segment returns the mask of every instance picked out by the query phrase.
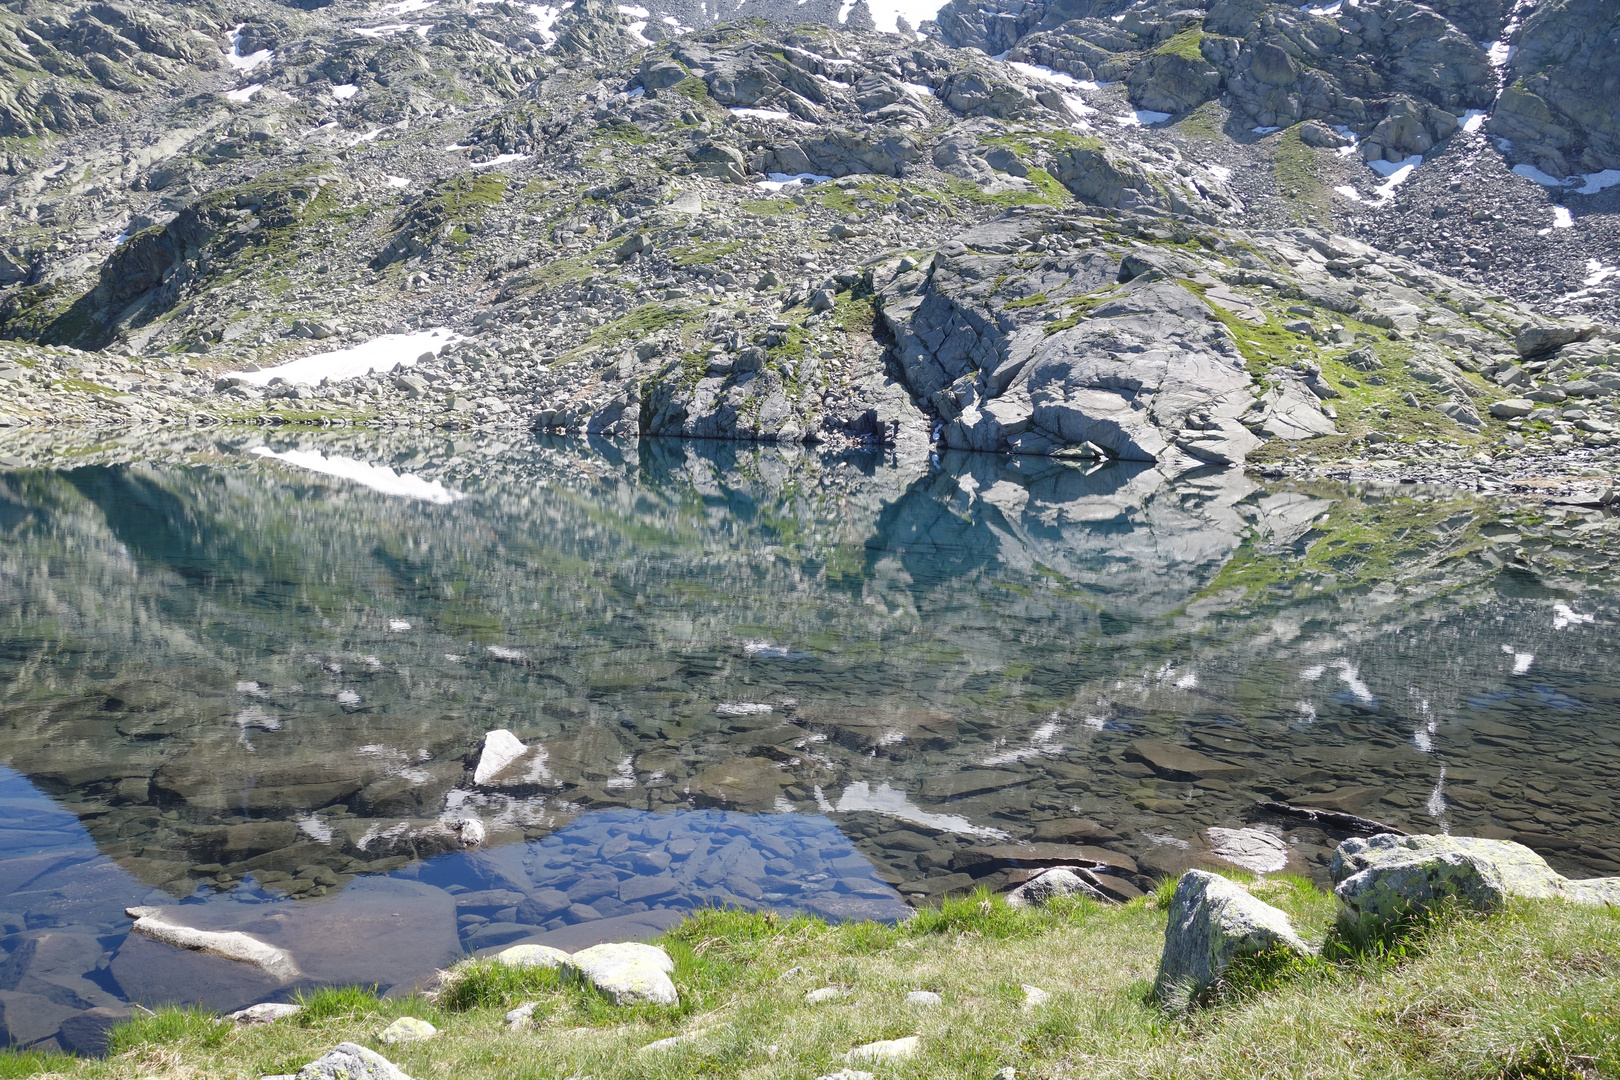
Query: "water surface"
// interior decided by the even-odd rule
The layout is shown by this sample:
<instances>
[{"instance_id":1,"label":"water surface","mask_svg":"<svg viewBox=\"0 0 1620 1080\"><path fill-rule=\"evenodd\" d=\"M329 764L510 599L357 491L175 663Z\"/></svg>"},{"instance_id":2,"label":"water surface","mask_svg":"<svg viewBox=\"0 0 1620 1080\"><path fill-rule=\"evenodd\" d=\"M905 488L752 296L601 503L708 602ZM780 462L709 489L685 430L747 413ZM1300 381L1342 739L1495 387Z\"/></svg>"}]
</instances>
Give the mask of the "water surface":
<instances>
[{"instance_id":1,"label":"water surface","mask_svg":"<svg viewBox=\"0 0 1620 1080\"><path fill-rule=\"evenodd\" d=\"M383 906L420 946L305 964L312 980L406 986L459 953L521 941L647 931L705 903L889 919L944 891L1017 879L1006 844L1042 842L1036 861L1082 861L1125 896L1165 874L1231 859L1320 876L1337 835L1256 808L1266 798L1344 811L1403 827L1519 838L1571 874L1620 873L1613 798L1620 772L1613 651L1615 518L1590 509L1489 506L1447 491L1269 483L1226 470L1172 479L1144 467L966 456L919 464L722 444L531 442L238 434L93 448L73 466L0 471L0 781L0 989L31 996L5 1014L16 1040L46 1039L73 1010L190 995L218 1006L291 992L130 938L127 904L180 905L196 925L253 929L303 955L338 934L361 940ZM486 731L509 729L530 749L522 768L474 783Z\"/></svg>"}]
</instances>

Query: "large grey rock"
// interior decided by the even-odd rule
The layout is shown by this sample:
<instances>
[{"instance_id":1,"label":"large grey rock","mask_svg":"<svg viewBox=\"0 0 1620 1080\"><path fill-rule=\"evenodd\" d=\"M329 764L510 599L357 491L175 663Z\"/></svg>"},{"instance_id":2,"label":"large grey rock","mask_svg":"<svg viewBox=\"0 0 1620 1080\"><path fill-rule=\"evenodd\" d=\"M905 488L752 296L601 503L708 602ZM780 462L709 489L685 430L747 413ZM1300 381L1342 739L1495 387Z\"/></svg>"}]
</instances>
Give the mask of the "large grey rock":
<instances>
[{"instance_id":1,"label":"large grey rock","mask_svg":"<svg viewBox=\"0 0 1620 1080\"><path fill-rule=\"evenodd\" d=\"M1528 327L1520 331L1514 338L1515 348L1520 356L1528 359L1548 355L1572 343L1588 341L1596 336L1600 328L1595 323L1583 327L1561 326Z\"/></svg>"},{"instance_id":2,"label":"large grey rock","mask_svg":"<svg viewBox=\"0 0 1620 1080\"><path fill-rule=\"evenodd\" d=\"M1591 905L1620 903L1620 877L1572 881L1561 876L1530 848L1510 841L1437 835L1401 836L1382 834L1369 838L1353 838L1340 844L1329 867L1346 922L1370 931L1380 929L1448 901L1478 911L1501 910L1511 898L1549 899L1560 898Z\"/></svg>"},{"instance_id":3,"label":"large grey rock","mask_svg":"<svg viewBox=\"0 0 1620 1080\"><path fill-rule=\"evenodd\" d=\"M1312 951L1298 935L1285 913L1259 900L1238 885L1220 876L1192 869L1181 877L1171 902L1165 942L1154 990L1156 998L1167 1007L1181 1008L1218 982L1237 959L1279 951L1303 957Z\"/></svg>"},{"instance_id":4,"label":"large grey rock","mask_svg":"<svg viewBox=\"0 0 1620 1080\"><path fill-rule=\"evenodd\" d=\"M408 1075L379 1054L357 1044L345 1042L300 1069L296 1076L297 1080L412 1080Z\"/></svg>"},{"instance_id":5,"label":"large grey rock","mask_svg":"<svg viewBox=\"0 0 1620 1080\"><path fill-rule=\"evenodd\" d=\"M643 1004L675 1005L680 1000L670 976L674 969L673 963L663 949L642 943L629 942L596 945L570 956L567 965L619 1004Z\"/></svg>"}]
</instances>

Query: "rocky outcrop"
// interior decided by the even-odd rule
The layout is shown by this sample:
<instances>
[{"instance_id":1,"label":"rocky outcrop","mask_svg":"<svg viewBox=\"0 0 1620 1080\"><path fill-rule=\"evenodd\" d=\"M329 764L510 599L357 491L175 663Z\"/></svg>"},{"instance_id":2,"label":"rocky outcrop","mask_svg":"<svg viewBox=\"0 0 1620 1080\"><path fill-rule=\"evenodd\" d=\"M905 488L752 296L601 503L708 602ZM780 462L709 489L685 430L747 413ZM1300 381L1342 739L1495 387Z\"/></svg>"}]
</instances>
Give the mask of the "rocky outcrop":
<instances>
[{"instance_id":1,"label":"rocky outcrop","mask_svg":"<svg viewBox=\"0 0 1620 1080\"><path fill-rule=\"evenodd\" d=\"M1551 0L1532 9L1511 41L1516 48L1506 72L1507 83L1493 112L1490 128L1494 134L1512 141L1514 158L1531 162L1556 177L1620 168L1620 112L1615 106L1620 81L1620 10L1602 0Z\"/></svg>"},{"instance_id":2,"label":"rocky outcrop","mask_svg":"<svg viewBox=\"0 0 1620 1080\"><path fill-rule=\"evenodd\" d=\"M1097 242L1082 229L1033 216L1004 219L965 233L923 266L885 269L879 299L883 318L894 339L893 352L912 392L936 411L942 421L941 442L955 449L1046 454L1090 446L1109 456L1182 468L1239 462L1260 442L1242 423L1252 407L1251 378L1233 340L1197 296L1124 249ZM1065 237L1063 254L1043 258L1032 271L1020 256L1037 237L1050 233Z\"/></svg>"},{"instance_id":3,"label":"rocky outcrop","mask_svg":"<svg viewBox=\"0 0 1620 1080\"><path fill-rule=\"evenodd\" d=\"M1532 849L1511 841L1434 835L1408 836L1383 835L1347 840L1337 848L1329 868L1345 921L1362 932L1378 932L1448 902L1475 911L1498 911L1514 898L1539 899L1560 898L1583 904L1620 906L1620 878L1569 880L1558 874Z\"/></svg>"},{"instance_id":4,"label":"rocky outcrop","mask_svg":"<svg viewBox=\"0 0 1620 1080\"><path fill-rule=\"evenodd\" d=\"M1171 901L1165 943L1154 987L1154 995L1163 1007L1184 1009L1218 983L1234 963L1242 959L1271 955L1306 957L1312 951L1294 929L1286 913L1261 901L1232 881L1204 871L1192 870L1181 876Z\"/></svg>"}]
</instances>

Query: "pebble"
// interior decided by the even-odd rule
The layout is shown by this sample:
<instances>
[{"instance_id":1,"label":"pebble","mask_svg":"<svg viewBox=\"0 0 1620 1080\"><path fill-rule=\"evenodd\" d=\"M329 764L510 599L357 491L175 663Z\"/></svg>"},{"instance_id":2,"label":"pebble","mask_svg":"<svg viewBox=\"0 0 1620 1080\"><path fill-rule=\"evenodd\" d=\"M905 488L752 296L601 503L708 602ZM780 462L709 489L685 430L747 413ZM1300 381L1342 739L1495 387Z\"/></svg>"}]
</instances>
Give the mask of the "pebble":
<instances>
[{"instance_id":1,"label":"pebble","mask_svg":"<svg viewBox=\"0 0 1620 1080\"><path fill-rule=\"evenodd\" d=\"M1037 1008L1050 1000L1050 993L1032 984L1021 984L1024 995L1024 1009L1029 1010Z\"/></svg>"},{"instance_id":2,"label":"pebble","mask_svg":"<svg viewBox=\"0 0 1620 1080\"><path fill-rule=\"evenodd\" d=\"M920 1007L936 1007L942 1004L942 997L936 992L919 990L908 993L906 1000L907 1004Z\"/></svg>"},{"instance_id":3,"label":"pebble","mask_svg":"<svg viewBox=\"0 0 1620 1080\"><path fill-rule=\"evenodd\" d=\"M807 992L804 996L805 1004L814 1005L841 999L845 996L843 990L833 987L824 987Z\"/></svg>"}]
</instances>

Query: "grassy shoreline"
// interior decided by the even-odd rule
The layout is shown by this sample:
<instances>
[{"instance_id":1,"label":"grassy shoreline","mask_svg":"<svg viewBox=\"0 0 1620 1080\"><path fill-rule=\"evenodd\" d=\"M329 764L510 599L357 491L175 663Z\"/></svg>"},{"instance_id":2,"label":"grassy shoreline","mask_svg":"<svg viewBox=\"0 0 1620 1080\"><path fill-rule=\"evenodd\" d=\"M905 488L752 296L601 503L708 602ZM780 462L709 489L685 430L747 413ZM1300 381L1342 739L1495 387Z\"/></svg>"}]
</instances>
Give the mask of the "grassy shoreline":
<instances>
[{"instance_id":1,"label":"grassy shoreline","mask_svg":"<svg viewBox=\"0 0 1620 1080\"><path fill-rule=\"evenodd\" d=\"M436 998L384 999L351 987L316 992L300 1016L268 1026L240 1028L199 1010L164 1009L114 1030L111 1056L97 1060L23 1053L0 1054L0 1077L148 1078L247 1077L291 1073L343 1040L376 1048L412 1077L490 1080L725 1077L740 1080L810 1080L843 1070L848 1049L874 1040L920 1036L921 1052L907 1060L852 1066L898 1080L989 1078L1010 1065L1020 1077L1154 1078L1265 1077L1581 1078L1620 1076L1620 910L1523 900L1495 917L1448 915L1390 946L1265 975L1225 989L1214 1004L1176 1018L1150 1001L1170 891L1154 895L1117 908L1079 899L1018 911L985 894L951 900L898 926L712 911L696 914L660 941L676 963L677 1007L617 1007L588 987L545 971L478 962L462 964ZM1254 893L1286 911L1311 943L1321 945L1334 923L1334 899L1307 881L1283 877L1251 883ZM400 1015L428 1020L441 1030L428 1041L379 1047L375 1035ZM533 1026L512 1031L504 1013L535 1001ZM835 1000L807 1005L806 993L827 986L842 992ZM937 992L937 1006L909 1004L908 992ZM691 1036L661 1050L647 1044L676 1036ZM1035 1005L1026 986L1049 995Z\"/></svg>"}]
</instances>

